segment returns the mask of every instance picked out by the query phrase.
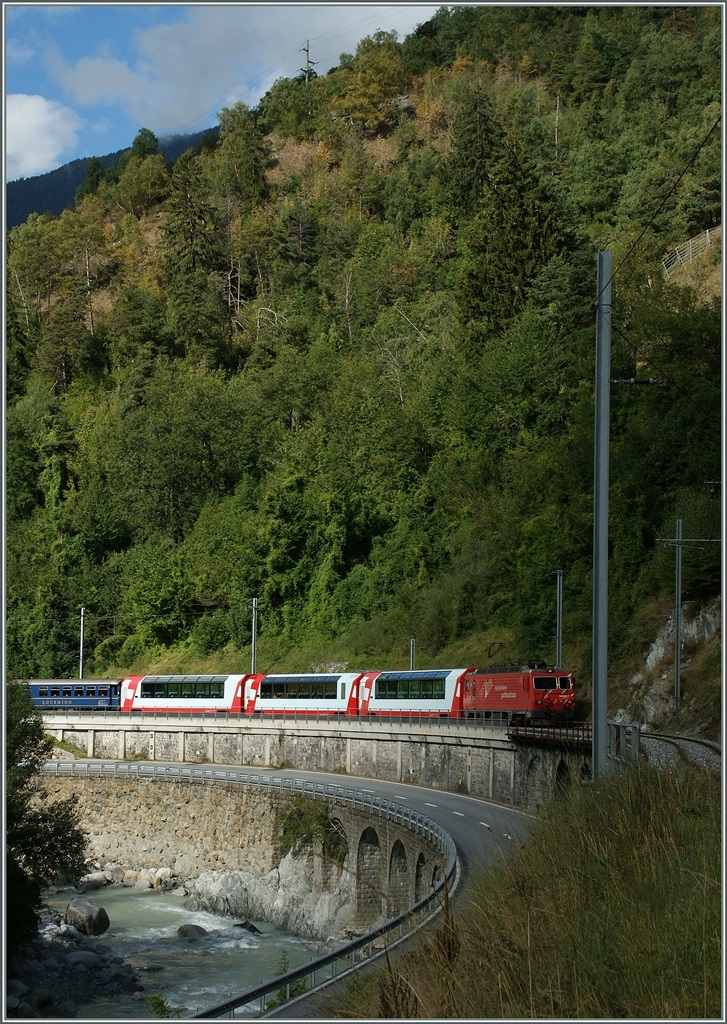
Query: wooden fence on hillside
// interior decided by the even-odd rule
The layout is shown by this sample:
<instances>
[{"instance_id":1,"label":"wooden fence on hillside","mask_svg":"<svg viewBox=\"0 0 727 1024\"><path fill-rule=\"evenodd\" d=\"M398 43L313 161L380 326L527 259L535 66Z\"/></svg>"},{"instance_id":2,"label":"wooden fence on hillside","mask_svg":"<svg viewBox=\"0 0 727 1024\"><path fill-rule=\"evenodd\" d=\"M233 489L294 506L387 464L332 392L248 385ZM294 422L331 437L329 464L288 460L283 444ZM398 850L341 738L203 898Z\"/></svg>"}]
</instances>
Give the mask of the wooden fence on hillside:
<instances>
[{"instance_id":1,"label":"wooden fence on hillside","mask_svg":"<svg viewBox=\"0 0 727 1024\"><path fill-rule=\"evenodd\" d=\"M661 259L664 276L668 278L674 268L690 262L697 256L709 250L721 241L721 225L711 229L708 229L701 234L674 249Z\"/></svg>"}]
</instances>

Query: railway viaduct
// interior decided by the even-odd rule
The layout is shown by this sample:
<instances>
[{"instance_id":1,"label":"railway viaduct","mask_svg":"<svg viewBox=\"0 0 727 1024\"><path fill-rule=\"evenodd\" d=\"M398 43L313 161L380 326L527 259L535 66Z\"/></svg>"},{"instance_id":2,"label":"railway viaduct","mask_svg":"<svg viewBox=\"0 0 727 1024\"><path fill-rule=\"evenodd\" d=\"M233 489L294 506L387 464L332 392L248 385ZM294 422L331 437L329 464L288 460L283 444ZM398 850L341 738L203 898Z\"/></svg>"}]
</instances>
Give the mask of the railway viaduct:
<instances>
[{"instance_id":1,"label":"railway viaduct","mask_svg":"<svg viewBox=\"0 0 727 1024\"><path fill-rule=\"evenodd\" d=\"M536 736L475 722L365 721L173 715L135 717L109 713L96 716L50 713L45 716L45 731L80 748L89 758L110 761L113 772L136 772L137 779L54 777L52 798L75 793L81 796L86 815L96 816L95 839L116 857L127 855L133 863L167 864L184 876L185 864L176 862L181 850L191 859L191 872L245 871L252 863L257 871L281 865L271 844L276 804L273 793L247 793L242 786L190 786L180 774L226 778L249 767L340 774L343 791L353 793L347 776L411 783L481 798L535 812L562 787L590 777L591 737L571 730ZM225 905L209 908L266 920L289 931L341 941L371 928L410 907L456 877L456 851L449 834L425 818L412 824L396 806L392 815L373 805L358 806L329 802L327 837L315 843L305 884L307 906L313 896L318 908L338 899L336 917L308 917L306 928L290 918L276 918L269 905L261 913L249 902L236 906L225 891ZM139 784L145 772L164 772L164 777ZM143 833L131 838L130 822L137 822ZM246 898L253 889L248 878L242 884Z\"/></svg>"},{"instance_id":2,"label":"railway viaduct","mask_svg":"<svg viewBox=\"0 0 727 1024\"><path fill-rule=\"evenodd\" d=\"M558 788L590 777L591 747L590 734L566 729L535 733L509 732L503 727L464 721L427 723L420 720L347 720L323 718L254 718L167 714L139 717L111 713L95 716L57 712L45 714L45 730L58 739L72 743L91 758L283 768L334 773L416 784L465 794L536 812L556 794Z\"/></svg>"},{"instance_id":3,"label":"railway viaduct","mask_svg":"<svg viewBox=\"0 0 727 1024\"><path fill-rule=\"evenodd\" d=\"M194 772L185 777L173 769L151 773L152 766L130 765L128 772L107 772L102 769L116 767L108 762L82 774L46 774L45 783L51 800L79 796L82 822L89 836L89 855L92 860L149 869L167 869L182 880L206 875L224 878L217 893L215 881L206 892L208 908L237 916L265 919L281 927L318 938L336 932L339 938L358 934L414 905L431 891L454 857L453 846L442 830L433 831L413 818L374 804L366 808L342 795L327 797L328 826L324 835L316 837L296 870L305 878L305 912L295 905L299 887L272 882L270 874L281 868L280 851L273 839L278 809L295 793L281 788L240 784L236 771ZM314 904L320 904L321 910L316 916Z\"/></svg>"}]
</instances>

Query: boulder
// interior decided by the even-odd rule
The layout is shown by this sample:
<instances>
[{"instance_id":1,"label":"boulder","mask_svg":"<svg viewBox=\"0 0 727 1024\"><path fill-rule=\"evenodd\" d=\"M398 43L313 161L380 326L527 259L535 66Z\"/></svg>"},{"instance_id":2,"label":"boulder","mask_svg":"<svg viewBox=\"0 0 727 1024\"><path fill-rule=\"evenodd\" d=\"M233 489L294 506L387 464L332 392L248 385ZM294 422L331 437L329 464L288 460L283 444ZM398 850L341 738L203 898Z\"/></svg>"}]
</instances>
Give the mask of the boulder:
<instances>
[{"instance_id":1,"label":"boulder","mask_svg":"<svg viewBox=\"0 0 727 1024\"><path fill-rule=\"evenodd\" d=\"M69 999L65 999L54 1007L54 1015L61 1018L72 1018L76 1017L77 1011L77 1007L73 1000Z\"/></svg>"},{"instance_id":2,"label":"boulder","mask_svg":"<svg viewBox=\"0 0 727 1024\"><path fill-rule=\"evenodd\" d=\"M243 929L253 934L261 935L262 933L256 926L247 920L243 922L237 922L232 926L234 927Z\"/></svg>"},{"instance_id":3,"label":"boulder","mask_svg":"<svg viewBox=\"0 0 727 1024\"><path fill-rule=\"evenodd\" d=\"M77 950L67 954L65 959L67 964L77 967L81 965L88 967L95 967L101 965L102 961L101 957L96 953L90 950Z\"/></svg>"},{"instance_id":4,"label":"boulder","mask_svg":"<svg viewBox=\"0 0 727 1024\"><path fill-rule=\"evenodd\" d=\"M54 1001L53 993L48 989L36 989L29 994L26 998L27 1004L34 1010L38 1010L51 1005Z\"/></svg>"},{"instance_id":5,"label":"boulder","mask_svg":"<svg viewBox=\"0 0 727 1024\"><path fill-rule=\"evenodd\" d=\"M104 871L96 871L88 874L81 879L81 884L84 890L88 890L97 889L101 887L105 887L108 883L108 879Z\"/></svg>"},{"instance_id":6,"label":"boulder","mask_svg":"<svg viewBox=\"0 0 727 1024\"><path fill-rule=\"evenodd\" d=\"M187 924L180 926L177 930L177 934L179 937L186 938L193 941L206 935L207 933L203 927L192 924Z\"/></svg>"},{"instance_id":7,"label":"boulder","mask_svg":"<svg viewBox=\"0 0 727 1024\"><path fill-rule=\"evenodd\" d=\"M83 897L77 897L68 904L65 913L65 923L72 925L85 935L101 935L110 927L110 921L104 908L97 906Z\"/></svg>"}]
</instances>

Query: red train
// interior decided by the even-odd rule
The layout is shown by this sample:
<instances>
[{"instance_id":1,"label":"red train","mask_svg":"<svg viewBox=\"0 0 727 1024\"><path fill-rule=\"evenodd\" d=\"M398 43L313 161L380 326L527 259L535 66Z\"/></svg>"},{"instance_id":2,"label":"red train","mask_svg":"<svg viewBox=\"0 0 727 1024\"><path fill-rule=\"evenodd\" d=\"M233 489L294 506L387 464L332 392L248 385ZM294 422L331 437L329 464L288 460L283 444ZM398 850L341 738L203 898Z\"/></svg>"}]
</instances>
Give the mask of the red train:
<instances>
[{"instance_id":1,"label":"red train","mask_svg":"<svg viewBox=\"0 0 727 1024\"><path fill-rule=\"evenodd\" d=\"M573 717L575 706L575 685L572 673L540 665L521 666L494 666L484 669L475 668L294 674L131 676L120 681L119 704L120 711L229 712L235 714L263 714L375 716L470 717L499 720Z\"/></svg>"}]
</instances>

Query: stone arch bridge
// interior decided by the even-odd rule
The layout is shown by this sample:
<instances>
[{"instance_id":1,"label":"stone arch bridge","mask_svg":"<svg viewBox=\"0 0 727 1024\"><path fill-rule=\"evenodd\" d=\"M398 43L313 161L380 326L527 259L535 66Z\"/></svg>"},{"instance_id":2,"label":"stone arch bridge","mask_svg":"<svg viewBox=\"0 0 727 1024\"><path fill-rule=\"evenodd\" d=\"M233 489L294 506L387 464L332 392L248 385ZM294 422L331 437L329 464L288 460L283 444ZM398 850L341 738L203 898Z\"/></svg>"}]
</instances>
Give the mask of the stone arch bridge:
<instances>
[{"instance_id":1,"label":"stone arch bridge","mask_svg":"<svg viewBox=\"0 0 727 1024\"><path fill-rule=\"evenodd\" d=\"M347 788L252 777L241 771L137 764L50 762L46 767L46 786L50 800L78 796L83 825L89 836L89 858L102 865L126 863L149 868L168 868L181 879L211 874L244 877L244 884L224 897L225 903L209 907L239 916L266 919L283 928L322 937L356 935L403 912L429 895L446 876L452 884L456 870L456 851L449 835L432 821L393 802L381 800ZM325 829L309 846L306 883L318 902L339 893L335 921L321 918L316 927L313 915L295 906L295 894L284 894L277 908L262 904L270 877L280 868L281 854L276 838L276 813L287 800L321 798L327 811Z\"/></svg>"}]
</instances>

